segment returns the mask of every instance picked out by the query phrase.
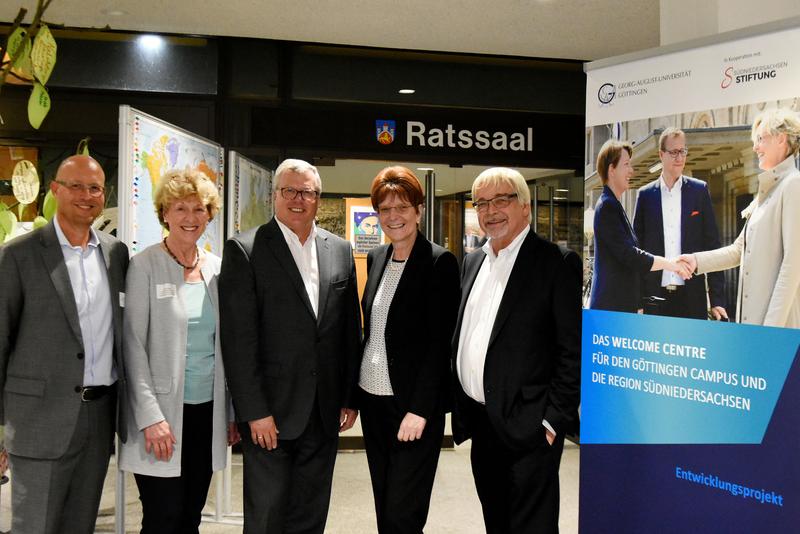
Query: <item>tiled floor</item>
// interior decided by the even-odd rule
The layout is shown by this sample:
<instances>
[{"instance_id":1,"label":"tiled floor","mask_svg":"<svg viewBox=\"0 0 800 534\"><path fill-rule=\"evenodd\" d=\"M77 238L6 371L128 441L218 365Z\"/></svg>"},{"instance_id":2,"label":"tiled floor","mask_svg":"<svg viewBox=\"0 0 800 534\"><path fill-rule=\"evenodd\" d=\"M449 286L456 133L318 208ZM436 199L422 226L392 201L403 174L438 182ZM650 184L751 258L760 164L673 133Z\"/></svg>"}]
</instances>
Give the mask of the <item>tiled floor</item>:
<instances>
[{"instance_id":1,"label":"tiled floor","mask_svg":"<svg viewBox=\"0 0 800 534\"><path fill-rule=\"evenodd\" d=\"M480 507L475 491L469 463L469 448L460 447L455 450L442 452L435 484L426 532L433 534L467 534L484 532ZM365 454L361 452L343 452L338 455L334 480L333 493L326 533L334 534L375 533L373 504ZM561 467L561 515L560 526L562 534L575 534L578 529L578 484L579 454L577 445L569 444L565 449ZM114 487L116 479L116 471L113 461L107 478L96 532L114 532ZM126 475L126 532L138 532L141 510L132 475ZM241 457L234 455L232 478L232 511L241 513ZM0 494L0 532L8 531L10 518L10 486L4 485ZM229 534L241 532L241 526L209 522L202 523L201 530L202 534ZM212 482L207 511L213 514L215 501L214 483ZM231 516L230 521L240 520L240 516Z\"/></svg>"}]
</instances>

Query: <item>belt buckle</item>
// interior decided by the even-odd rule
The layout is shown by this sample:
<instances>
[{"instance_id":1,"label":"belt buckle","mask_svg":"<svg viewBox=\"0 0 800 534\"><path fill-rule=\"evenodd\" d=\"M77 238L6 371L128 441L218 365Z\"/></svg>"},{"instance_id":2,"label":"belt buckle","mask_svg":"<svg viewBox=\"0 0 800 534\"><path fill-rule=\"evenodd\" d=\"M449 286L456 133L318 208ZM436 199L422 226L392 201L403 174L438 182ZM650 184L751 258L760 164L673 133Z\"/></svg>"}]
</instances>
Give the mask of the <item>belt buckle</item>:
<instances>
[{"instance_id":1,"label":"belt buckle","mask_svg":"<svg viewBox=\"0 0 800 534\"><path fill-rule=\"evenodd\" d=\"M679 287L675 284L670 284L664 287L669 292L676 292L678 288Z\"/></svg>"},{"instance_id":2,"label":"belt buckle","mask_svg":"<svg viewBox=\"0 0 800 534\"><path fill-rule=\"evenodd\" d=\"M91 388L89 387L83 387L81 391L81 401L84 402L89 402L93 399L86 398L86 392L91 390Z\"/></svg>"}]
</instances>

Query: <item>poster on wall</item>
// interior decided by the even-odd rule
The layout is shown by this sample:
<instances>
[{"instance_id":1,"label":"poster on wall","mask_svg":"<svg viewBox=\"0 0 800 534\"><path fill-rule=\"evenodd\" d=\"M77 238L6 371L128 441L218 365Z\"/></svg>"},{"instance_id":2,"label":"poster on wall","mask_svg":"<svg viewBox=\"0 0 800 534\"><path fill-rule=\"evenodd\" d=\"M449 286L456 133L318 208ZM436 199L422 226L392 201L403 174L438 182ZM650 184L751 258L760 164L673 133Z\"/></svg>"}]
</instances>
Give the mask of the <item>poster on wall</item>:
<instances>
[{"instance_id":1,"label":"poster on wall","mask_svg":"<svg viewBox=\"0 0 800 534\"><path fill-rule=\"evenodd\" d=\"M368 198L363 205L357 205L354 203L349 205L347 226L349 230L349 239L353 248L354 254L366 254L375 247L385 243L385 239L384 234L380 226L377 213L371 205Z\"/></svg>"},{"instance_id":2,"label":"poster on wall","mask_svg":"<svg viewBox=\"0 0 800 534\"><path fill-rule=\"evenodd\" d=\"M234 151L229 151L228 194L229 202L227 230L229 236L257 227L269 221L273 214L272 197L272 185L273 173L268 169L254 162Z\"/></svg>"},{"instance_id":3,"label":"poster on wall","mask_svg":"<svg viewBox=\"0 0 800 534\"><path fill-rule=\"evenodd\" d=\"M585 188L588 271L583 319L580 508L581 533L631 533L688 530L696 532L790 532L800 524L800 459L795 452L800 442L800 245L800 173L795 155L800 135L800 65L790 52L800 46L800 28L790 27L759 35L607 66L587 66L587 150L593 167L604 160L612 163L586 176Z\"/></svg>"},{"instance_id":4,"label":"poster on wall","mask_svg":"<svg viewBox=\"0 0 800 534\"><path fill-rule=\"evenodd\" d=\"M120 239L128 245L130 252L134 254L161 240L164 235L154 208L153 199L156 184L163 173L175 169L193 169L205 174L218 188L220 196L224 199L224 151L220 145L123 104L120 108L119 150L119 175ZM198 245L214 254L221 255L224 237L224 213L221 209L199 240Z\"/></svg>"}]
</instances>

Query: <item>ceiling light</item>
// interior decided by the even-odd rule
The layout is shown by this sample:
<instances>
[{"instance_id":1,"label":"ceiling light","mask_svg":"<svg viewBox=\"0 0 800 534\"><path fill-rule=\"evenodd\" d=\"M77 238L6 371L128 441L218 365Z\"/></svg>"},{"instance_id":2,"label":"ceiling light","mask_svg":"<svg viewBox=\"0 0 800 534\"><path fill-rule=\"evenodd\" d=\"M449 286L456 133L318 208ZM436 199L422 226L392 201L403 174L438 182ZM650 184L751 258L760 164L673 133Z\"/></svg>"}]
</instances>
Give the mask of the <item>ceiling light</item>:
<instances>
[{"instance_id":1,"label":"ceiling light","mask_svg":"<svg viewBox=\"0 0 800 534\"><path fill-rule=\"evenodd\" d=\"M398 92L398 93L403 94L414 94L416 90L408 88L406 89L400 89Z\"/></svg>"},{"instance_id":2,"label":"ceiling light","mask_svg":"<svg viewBox=\"0 0 800 534\"><path fill-rule=\"evenodd\" d=\"M648 169L649 173L653 174L661 171L663 167L662 163L658 161L658 163L652 166Z\"/></svg>"},{"instance_id":3,"label":"ceiling light","mask_svg":"<svg viewBox=\"0 0 800 534\"><path fill-rule=\"evenodd\" d=\"M158 51L164 47L164 40L161 36L155 35L142 35L136 40L141 48L148 51L154 52Z\"/></svg>"},{"instance_id":4,"label":"ceiling light","mask_svg":"<svg viewBox=\"0 0 800 534\"><path fill-rule=\"evenodd\" d=\"M418 167L417 170L425 172L429 171L433 171L436 169L429 167Z\"/></svg>"},{"instance_id":5,"label":"ceiling light","mask_svg":"<svg viewBox=\"0 0 800 534\"><path fill-rule=\"evenodd\" d=\"M105 9L101 10L101 14L103 14L107 16L118 17L124 16L129 14L129 13L123 10L113 9Z\"/></svg>"},{"instance_id":6,"label":"ceiling light","mask_svg":"<svg viewBox=\"0 0 800 534\"><path fill-rule=\"evenodd\" d=\"M567 200L567 197L555 196L554 195L553 200Z\"/></svg>"},{"instance_id":7,"label":"ceiling light","mask_svg":"<svg viewBox=\"0 0 800 534\"><path fill-rule=\"evenodd\" d=\"M557 192L569 192L569 189L559 188L554 190Z\"/></svg>"}]
</instances>

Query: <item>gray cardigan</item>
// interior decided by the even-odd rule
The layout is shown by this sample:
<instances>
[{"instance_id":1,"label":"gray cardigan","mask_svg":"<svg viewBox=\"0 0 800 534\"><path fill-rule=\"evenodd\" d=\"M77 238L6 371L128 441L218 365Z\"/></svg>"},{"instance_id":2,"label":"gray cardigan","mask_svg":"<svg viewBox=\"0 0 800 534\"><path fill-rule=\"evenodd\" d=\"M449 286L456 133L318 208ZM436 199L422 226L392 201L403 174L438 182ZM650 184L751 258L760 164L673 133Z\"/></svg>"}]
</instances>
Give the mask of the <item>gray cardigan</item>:
<instances>
[{"instance_id":1,"label":"gray cardigan","mask_svg":"<svg viewBox=\"0 0 800 534\"><path fill-rule=\"evenodd\" d=\"M181 476L181 453L183 440L193 438L182 434L183 403L188 321L179 290L184 283L183 270L161 247L160 243L151 246L132 258L127 276L124 321L124 355L128 386L128 440L121 448L119 461L122 470L153 476L168 477ZM221 264L220 258L207 252L202 272L216 315L215 365L213 404L212 468L215 471L223 469L226 463L228 404L220 349L217 278ZM152 453L145 453L144 428L162 420L167 420L177 441L171 461L157 461Z\"/></svg>"}]
</instances>

